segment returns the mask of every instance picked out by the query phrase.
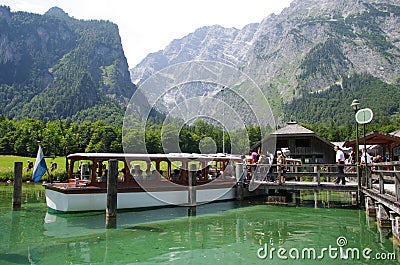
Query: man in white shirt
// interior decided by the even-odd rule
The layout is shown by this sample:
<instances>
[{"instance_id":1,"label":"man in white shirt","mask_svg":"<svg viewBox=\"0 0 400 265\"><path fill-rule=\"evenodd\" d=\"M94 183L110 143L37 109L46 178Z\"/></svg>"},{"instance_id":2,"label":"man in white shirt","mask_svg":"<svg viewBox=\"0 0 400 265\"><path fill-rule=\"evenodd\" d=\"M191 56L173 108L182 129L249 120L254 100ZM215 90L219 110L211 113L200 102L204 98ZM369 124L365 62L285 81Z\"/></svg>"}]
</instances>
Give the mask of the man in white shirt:
<instances>
[{"instance_id":1,"label":"man in white shirt","mask_svg":"<svg viewBox=\"0 0 400 265\"><path fill-rule=\"evenodd\" d=\"M344 170L345 158L344 154L342 150L340 150L339 146L335 146L334 149L336 153L336 162L339 166L338 167L338 176L335 181L335 184L339 184L341 180L342 182L342 184L345 185L345 179Z\"/></svg>"}]
</instances>

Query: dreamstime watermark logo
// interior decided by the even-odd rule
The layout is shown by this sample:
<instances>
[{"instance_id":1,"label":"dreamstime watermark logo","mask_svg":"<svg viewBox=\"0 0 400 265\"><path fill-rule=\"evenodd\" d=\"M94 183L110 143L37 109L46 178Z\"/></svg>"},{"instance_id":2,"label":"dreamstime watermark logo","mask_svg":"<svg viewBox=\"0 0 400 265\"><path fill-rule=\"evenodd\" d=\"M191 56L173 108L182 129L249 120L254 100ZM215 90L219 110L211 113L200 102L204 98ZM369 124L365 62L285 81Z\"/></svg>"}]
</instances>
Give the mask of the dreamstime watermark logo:
<instances>
[{"instance_id":1,"label":"dreamstime watermark logo","mask_svg":"<svg viewBox=\"0 0 400 265\"><path fill-rule=\"evenodd\" d=\"M124 118L122 141L125 153L133 153L148 154L147 146L150 139L145 133L155 109L163 113L164 117L161 126L161 143L164 153L182 153L180 145L180 135L182 128L195 122L201 120L220 126L231 144L226 149L232 154L240 155L250 150L250 137L245 126L249 124L261 127L260 137L266 136L266 128L275 128L275 122L273 114L267 99L261 88L246 73L231 65L214 61L195 60L180 63L167 67L152 75L139 85L128 105ZM201 153L215 153L218 145L209 136L199 140L199 149ZM214 192L208 197L208 201L213 201L224 195L226 188L224 192ZM152 195L169 204L176 204L174 200L169 201L168 197L160 197L156 194ZM146 190L145 182L138 180L139 184ZM275 148L275 144L268 149L273 152ZM188 165L182 165L182 170L191 170L183 167ZM233 180L232 187L236 184ZM260 149L263 150L263 142ZM174 160L169 161L174 164ZM199 165L203 167L208 165Z\"/></svg>"},{"instance_id":2,"label":"dreamstime watermark logo","mask_svg":"<svg viewBox=\"0 0 400 265\"><path fill-rule=\"evenodd\" d=\"M375 254L371 248L365 248L363 249L348 247L348 242L346 237L341 236L336 239L336 245L330 245L327 247L323 247L319 249L315 248L301 248L303 249L293 248L288 249L281 247L277 248L273 247L269 247L266 242L263 247L259 248L257 252L257 257L260 259L268 259L272 260L276 258L284 260L292 259L295 260L315 260L330 259L353 260L395 260L396 256L395 253L391 253L377 252Z\"/></svg>"}]
</instances>

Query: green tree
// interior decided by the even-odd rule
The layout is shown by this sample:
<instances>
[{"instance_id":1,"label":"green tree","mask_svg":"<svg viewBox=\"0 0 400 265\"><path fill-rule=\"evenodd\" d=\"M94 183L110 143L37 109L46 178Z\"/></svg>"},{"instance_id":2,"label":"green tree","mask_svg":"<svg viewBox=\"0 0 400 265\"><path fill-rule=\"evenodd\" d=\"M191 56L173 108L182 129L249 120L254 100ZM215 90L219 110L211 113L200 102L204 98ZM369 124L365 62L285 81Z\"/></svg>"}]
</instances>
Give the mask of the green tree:
<instances>
[{"instance_id":1,"label":"green tree","mask_svg":"<svg viewBox=\"0 0 400 265\"><path fill-rule=\"evenodd\" d=\"M45 126L42 121L31 119L27 119L18 123L17 127L18 133L14 146L14 150L16 154L29 156L33 156L37 153L38 147L38 142L42 140L43 131ZM48 152L47 149L43 149L44 154Z\"/></svg>"}]
</instances>

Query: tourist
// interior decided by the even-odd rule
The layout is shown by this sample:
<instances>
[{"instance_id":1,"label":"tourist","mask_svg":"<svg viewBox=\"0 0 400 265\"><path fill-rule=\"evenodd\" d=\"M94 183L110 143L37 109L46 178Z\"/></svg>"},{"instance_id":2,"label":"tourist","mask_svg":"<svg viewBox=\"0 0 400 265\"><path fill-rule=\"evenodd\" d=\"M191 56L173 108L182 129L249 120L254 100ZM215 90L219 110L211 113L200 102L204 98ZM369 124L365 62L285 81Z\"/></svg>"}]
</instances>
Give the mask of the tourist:
<instances>
[{"instance_id":1,"label":"tourist","mask_svg":"<svg viewBox=\"0 0 400 265\"><path fill-rule=\"evenodd\" d=\"M274 161L274 156L271 152L267 151L267 155L269 162L269 169L267 173L267 181L275 182L273 181L275 181L274 176L272 176L273 170L273 166L272 168Z\"/></svg>"},{"instance_id":2,"label":"tourist","mask_svg":"<svg viewBox=\"0 0 400 265\"><path fill-rule=\"evenodd\" d=\"M378 154L373 160L372 162L375 163L379 163L384 162L384 160L382 156Z\"/></svg>"},{"instance_id":3,"label":"tourist","mask_svg":"<svg viewBox=\"0 0 400 265\"><path fill-rule=\"evenodd\" d=\"M384 158L384 162L390 162L389 151L386 151Z\"/></svg>"},{"instance_id":4,"label":"tourist","mask_svg":"<svg viewBox=\"0 0 400 265\"><path fill-rule=\"evenodd\" d=\"M102 176L96 180L98 180L98 182L107 182L107 179L108 171L106 168L103 172Z\"/></svg>"},{"instance_id":5,"label":"tourist","mask_svg":"<svg viewBox=\"0 0 400 265\"><path fill-rule=\"evenodd\" d=\"M51 171L55 171L53 170L57 169L57 163L55 162L51 162Z\"/></svg>"},{"instance_id":6,"label":"tourist","mask_svg":"<svg viewBox=\"0 0 400 265\"><path fill-rule=\"evenodd\" d=\"M258 156L259 156L257 152L253 151L252 153L251 151L252 164L256 164L258 160Z\"/></svg>"},{"instance_id":7,"label":"tourist","mask_svg":"<svg viewBox=\"0 0 400 265\"><path fill-rule=\"evenodd\" d=\"M125 167L120 170L118 171L121 172L121 178L118 178L118 182L125 182L127 176L126 172L127 172Z\"/></svg>"},{"instance_id":8,"label":"tourist","mask_svg":"<svg viewBox=\"0 0 400 265\"><path fill-rule=\"evenodd\" d=\"M260 153L259 158L257 162L259 164L266 164L267 162L267 158L264 154Z\"/></svg>"},{"instance_id":9,"label":"tourist","mask_svg":"<svg viewBox=\"0 0 400 265\"><path fill-rule=\"evenodd\" d=\"M280 181L281 183L285 183L285 178L284 174L286 173L286 159L283 155L281 151L277 151L277 171L281 173L281 177Z\"/></svg>"},{"instance_id":10,"label":"tourist","mask_svg":"<svg viewBox=\"0 0 400 265\"><path fill-rule=\"evenodd\" d=\"M345 185L346 179L345 181L344 166L343 166L345 163L345 158L344 154L342 150L341 151L338 145L334 146L334 149L336 153L336 161L338 165L338 176L335 181L335 184L339 184L341 180L342 182L342 184Z\"/></svg>"},{"instance_id":11,"label":"tourist","mask_svg":"<svg viewBox=\"0 0 400 265\"><path fill-rule=\"evenodd\" d=\"M351 149L350 148L350 152L348 157L346 161L346 164L354 164L355 162L355 156L356 156L353 150Z\"/></svg>"},{"instance_id":12,"label":"tourist","mask_svg":"<svg viewBox=\"0 0 400 265\"><path fill-rule=\"evenodd\" d=\"M365 148L363 148L362 151L360 163L361 165L368 163L367 164L368 164L372 162L371 156L367 153L369 152L366 152ZM366 159L366 163L365 162L365 157Z\"/></svg>"},{"instance_id":13,"label":"tourist","mask_svg":"<svg viewBox=\"0 0 400 265\"><path fill-rule=\"evenodd\" d=\"M29 171L33 169L34 165L32 161L28 160L27 163L27 171Z\"/></svg>"},{"instance_id":14,"label":"tourist","mask_svg":"<svg viewBox=\"0 0 400 265\"><path fill-rule=\"evenodd\" d=\"M267 158L264 154L260 153L259 158L257 162L259 169L260 176L260 180L265 180L267 177L267 167L266 165L268 161L267 162Z\"/></svg>"},{"instance_id":15,"label":"tourist","mask_svg":"<svg viewBox=\"0 0 400 265\"><path fill-rule=\"evenodd\" d=\"M347 159L345 160L345 164L347 165L351 165L356 163L355 158L356 158L356 154L354 152L352 148L350 148L350 152ZM350 166L352 167L348 166L350 167L346 167L346 172L356 172L356 167Z\"/></svg>"}]
</instances>

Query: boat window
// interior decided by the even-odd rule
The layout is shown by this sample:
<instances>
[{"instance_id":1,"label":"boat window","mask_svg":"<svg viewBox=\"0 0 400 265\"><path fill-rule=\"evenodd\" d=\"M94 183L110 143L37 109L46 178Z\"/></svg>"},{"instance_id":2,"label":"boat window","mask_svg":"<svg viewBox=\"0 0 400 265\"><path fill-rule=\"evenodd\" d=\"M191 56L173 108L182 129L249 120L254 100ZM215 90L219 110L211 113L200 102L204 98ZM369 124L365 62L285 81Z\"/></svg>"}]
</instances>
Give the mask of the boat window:
<instances>
[{"instance_id":1,"label":"boat window","mask_svg":"<svg viewBox=\"0 0 400 265\"><path fill-rule=\"evenodd\" d=\"M121 163L118 163L119 167L118 165L118 182L125 182L127 179L128 174L129 176L129 172L126 168L124 163L121 167L119 164Z\"/></svg>"},{"instance_id":2,"label":"boat window","mask_svg":"<svg viewBox=\"0 0 400 265\"><path fill-rule=\"evenodd\" d=\"M220 161L212 161L208 162L208 176L207 176L209 180L212 180L218 178L222 175L222 162Z\"/></svg>"},{"instance_id":3,"label":"boat window","mask_svg":"<svg viewBox=\"0 0 400 265\"><path fill-rule=\"evenodd\" d=\"M231 164L227 164L223 172L223 178L228 179L234 178L235 177L234 168Z\"/></svg>"},{"instance_id":4,"label":"boat window","mask_svg":"<svg viewBox=\"0 0 400 265\"><path fill-rule=\"evenodd\" d=\"M169 179L170 171L169 162L167 161L160 161L159 165L160 167L160 172L159 172L163 178L168 179Z\"/></svg>"},{"instance_id":5,"label":"boat window","mask_svg":"<svg viewBox=\"0 0 400 265\"><path fill-rule=\"evenodd\" d=\"M172 161L171 165L171 169L170 180L174 182L182 182L183 180L183 176L182 161Z\"/></svg>"},{"instance_id":6,"label":"boat window","mask_svg":"<svg viewBox=\"0 0 400 265\"><path fill-rule=\"evenodd\" d=\"M91 162L93 161L86 160L84 161L77 161L74 163L73 170L72 178L82 180L90 180L91 176L91 169L92 171Z\"/></svg>"},{"instance_id":7,"label":"boat window","mask_svg":"<svg viewBox=\"0 0 400 265\"><path fill-rule=\"evenodd\" d=\"M107 164L109 164L104 162L104 161L98 161L96 167L97 168L96 177L97 182L107 182L107 177L108 173Z\"/></svg>"}]
</instances>

